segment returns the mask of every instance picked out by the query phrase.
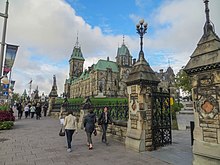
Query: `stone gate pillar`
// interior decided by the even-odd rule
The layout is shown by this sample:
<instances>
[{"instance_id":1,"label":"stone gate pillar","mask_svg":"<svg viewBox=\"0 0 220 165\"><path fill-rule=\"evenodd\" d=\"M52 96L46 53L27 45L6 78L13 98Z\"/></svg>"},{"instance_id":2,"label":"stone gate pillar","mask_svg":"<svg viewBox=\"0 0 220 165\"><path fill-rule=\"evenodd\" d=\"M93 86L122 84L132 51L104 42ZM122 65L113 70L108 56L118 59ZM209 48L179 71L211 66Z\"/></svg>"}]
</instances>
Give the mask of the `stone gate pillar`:
<instances>
[{"instance_id":1,"label":"stone gate pillar","mask_svg":"<svg viewBox=\"0 0 220 165\"><path fill-rule=\"evenodd\" d=\"M144 53L142 49L143 43L142 38L143 40L143 35L146 31L147 27L147 24L143 25L144 20L140 20L140 25L137 25L137 30L140 35L141 41L141 49L139 55L138 61L133 65L130 73L128 77L128 81L126 82L127 86L129 105L129 117L127 127L127 133L125 143L126 147L133 149L139 152L147 150L151 150L152 146L152 142L151 121L151 100L149 96L153 88L156 88L159 82L159 80L144 57Z\"/></svg>"},{"instance_id":2,"label":"stone gate pillar","mask_svg":"<svg viewBox=\"0 0 220 165\"><path fill-rule=\"evenodd\" d=\"M52 110L52 106L55 102L56 97L58 96L57 92L56 77L54 74L53 79L53 83L51 91L49 95L49 101L48 114L46 115L50 115L50 114Z\"/></svg>"},{"instance_id":3,"label":"stone gate pillar","mask_svg":"<svg viewBox=\"0 0 220 165\"><path fill-rule=\"evenodd\" d=\"M194 120L195 122L194 135L193 156L194 156L193 165L199 165L210 164L215 165L220 164L220 113L219 109L220 101L220 41L219 37L215 34L213 26L210 22L209 17L208 0L204 0L206 10L206 22L204 28L204 33L190 59L184 70L191 77L192 87L192 96L194 104Z\"/></svg>"}]
</instances>

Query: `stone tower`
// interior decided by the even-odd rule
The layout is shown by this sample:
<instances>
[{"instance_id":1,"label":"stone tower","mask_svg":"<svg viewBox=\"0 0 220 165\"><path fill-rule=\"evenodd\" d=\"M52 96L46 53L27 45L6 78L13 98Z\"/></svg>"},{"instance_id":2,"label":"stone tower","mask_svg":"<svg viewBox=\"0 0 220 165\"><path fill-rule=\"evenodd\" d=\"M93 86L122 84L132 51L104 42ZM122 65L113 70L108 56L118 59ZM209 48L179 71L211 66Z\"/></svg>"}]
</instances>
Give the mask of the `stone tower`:
<instances>
[{"instance_id":1,"label":"stone tower","mask_svg":"<svg viewBox=\"0 0 220 165\"><path fill-rule=\"evenodd\" d=\"M58 96L57 91L56 78L55 74L54 76L53 74L53 83L51 91L49 95L49 97L57 97Z\"/></svg>"},{"instance_id":2,"label":"stone tower","mask_svg":"<svg viewBox=\"0 0 220 165\"><path fill-rule=\"evenodd\" d=\"M204 27L204 32L195 50L191 56L189 61L184 69L191 78L192 84L192 96L194 104L194 119L195 123L193 153L194 159L193 164L196 165L210 164L215 165L220 164L220 113L219 109L220 101L220 40L215 32L213 24L211 23L209 15L208 0L204 0L205 5L206 21Z\"/></svg>"},{"instance_id":3,"label":"stone tower","mask_svg":"<svg viewBox=\"0 0 220 165\"><path fill-rule=\"evenodd\" d=\"M116 62L118 64L119 72L119 95L124 96L126 95L127 87L125 82L127 79L132 67L132 57L128 48L125 44L124 41L124 36L123 38L123 42L121 46L122 47L119 47L117 51Z\"/></svg>"},{"instance_id":4,"label":"stone tower","mask_svg":"<svg viewBox=\"0 0 220 165\"><path fill-rule=\"evenodd\" d=\"M72 79L78 78L83 72L83 67L85 59L83 57L82 50L81 52L81 47L79 46L78 37L77 35L77 39L76 44L73 49L70 60L69 61L70 70L69 73L69 78Z\"/></svg>"}]
</instances>

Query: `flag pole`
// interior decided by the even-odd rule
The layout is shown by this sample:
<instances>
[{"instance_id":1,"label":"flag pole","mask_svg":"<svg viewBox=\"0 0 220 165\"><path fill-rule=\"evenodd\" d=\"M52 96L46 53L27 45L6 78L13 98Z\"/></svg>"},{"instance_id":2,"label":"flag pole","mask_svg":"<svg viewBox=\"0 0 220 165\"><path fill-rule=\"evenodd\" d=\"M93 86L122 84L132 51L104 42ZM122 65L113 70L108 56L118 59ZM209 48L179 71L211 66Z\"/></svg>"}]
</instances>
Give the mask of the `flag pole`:
<instances>
[{"instance_id":1,"label":"flag pole","mask_svg":"<svg viewBox=\"0 0 220 165\"><path fill-rule=\"evenodd\" d=\"M29 95L31 99L31 94L32 82L32 78L31 81L29 83Z\"/></svg>"}]
</instances>

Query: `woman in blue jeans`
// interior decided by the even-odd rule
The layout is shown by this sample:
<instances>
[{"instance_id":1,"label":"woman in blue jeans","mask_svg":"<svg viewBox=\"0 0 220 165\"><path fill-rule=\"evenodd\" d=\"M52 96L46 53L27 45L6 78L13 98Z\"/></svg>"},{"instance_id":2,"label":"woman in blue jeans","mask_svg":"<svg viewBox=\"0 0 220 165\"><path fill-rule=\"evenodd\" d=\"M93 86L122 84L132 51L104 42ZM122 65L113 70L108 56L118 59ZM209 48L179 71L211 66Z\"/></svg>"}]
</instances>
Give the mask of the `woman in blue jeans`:
<instances>
[{"instance_id":1,"label":"woman in blue jeans","mask_svg":"<svg viewBox=\"0 0 220 165\"><path fill-rule=\"evenodd\" d=\"M106 136L108 125L110 122L113 126L113 121L111 117L109 111L108 113L108 108L106 107L104 107L104 109L100 116L98 120L98 124L101 125L102 129L102 141L104 144L105 142L107 146L108 144Z\"/></svg>"},{"instance_id":2,"label":"woman in blue jeans","mask_svg":"<svg viewBox=\"0 0 220 165\"><path fill-rule=\"evenodd\" d=\"M77 134L77 120L75 116L73 116L73 112L71 111L69 111L67 116L65 117L64 122L64 126L66 134L68 147L67 150L67 152L71 152L72 150L71 144L72 140L72 137L75 131Z\"/></svg>"}]
</instances>

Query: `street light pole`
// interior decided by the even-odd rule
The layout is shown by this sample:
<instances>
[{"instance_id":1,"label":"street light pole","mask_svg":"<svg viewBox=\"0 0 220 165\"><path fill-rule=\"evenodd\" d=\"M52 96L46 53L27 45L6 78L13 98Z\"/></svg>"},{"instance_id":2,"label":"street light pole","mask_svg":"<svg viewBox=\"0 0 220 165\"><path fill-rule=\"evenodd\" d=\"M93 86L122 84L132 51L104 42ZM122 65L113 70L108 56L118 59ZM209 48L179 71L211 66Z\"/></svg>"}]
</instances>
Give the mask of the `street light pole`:
<instances>
[{"instance_id":1,"label":"street light pole","mask_svg":"<svg viewBox=\"0 0 220 165\"><path fill-rule=\"evenodd\" d=\"M144 35L147 31L147 25L148 27L147 23L144 23L144 19L142 19L138 22L140 23L136 25L136 28L137 32L140 36L140 48L139 57L137 62L142 61L146 61L144 57L143 46L143 37Z\"/></svg>"},{"instance_id":2,"label":"street light pole","mask_svg":"<svg viewBox=\"0 0 220 165\"><path fill-rule=\"evenodd\" d=\"M1 43L0 58L0 77L2 74L3 64L4 52L5 44L6 32L7 24L8 12L8 8L9 4L8 0L6 2L5 13L3 14L4 13L0 13L0 16L4 18L3 28L2 39Z\"/></svg>"},{"instance_id":3,"label":"street light pole","mask_svg":"<svg viewBox=\"0 0 220 165\"><path fill-rule=\"evenodd\" d=\"M147 29L147 23L144 23L144 19L142 19L138 22L140 23L136 25L136 28L137 32L140 36L140 51L143 52L143 35L146 33Z\"/></svg>"}]
</instances>

